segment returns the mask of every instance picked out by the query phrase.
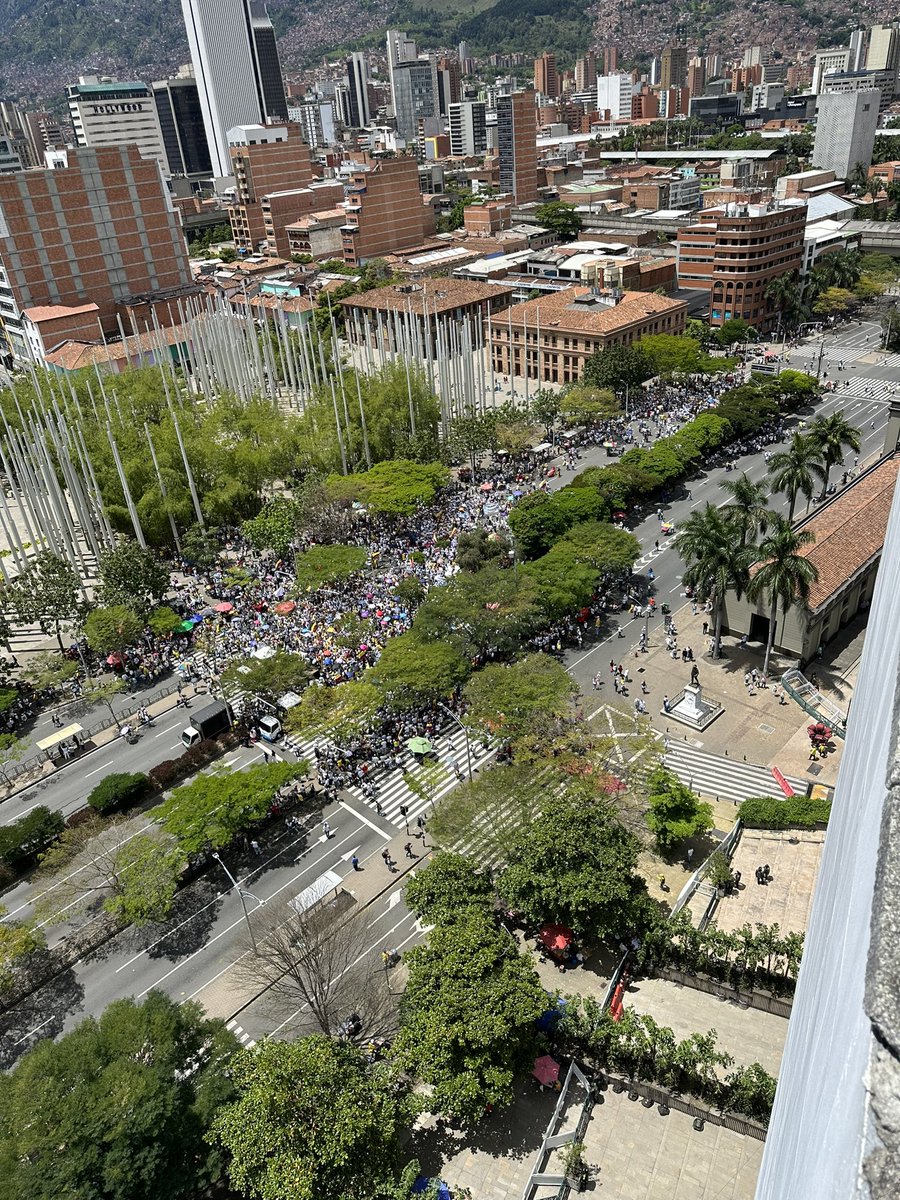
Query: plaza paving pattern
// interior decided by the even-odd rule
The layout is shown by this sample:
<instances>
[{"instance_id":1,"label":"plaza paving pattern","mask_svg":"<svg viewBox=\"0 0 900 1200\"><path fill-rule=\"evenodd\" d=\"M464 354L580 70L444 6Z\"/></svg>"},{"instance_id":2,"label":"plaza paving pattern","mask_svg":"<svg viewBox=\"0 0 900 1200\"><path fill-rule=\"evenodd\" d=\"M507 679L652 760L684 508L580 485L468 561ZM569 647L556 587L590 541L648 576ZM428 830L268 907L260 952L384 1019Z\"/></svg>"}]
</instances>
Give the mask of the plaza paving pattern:
<instances>
[{"instance_id":1,"label":"plaza paving pattern","mask_svg":"<svg viewBox=\"0 0 900 1200\"><path fill-rule=\"evenodd\" d=\"M742 833L732 861L733 870L741 872L742 879L738 892L722 898L716 909L714 923L718 928L728 931L739 929L745 924L779 924L783 932L802 932L806 930L825 836L824 831L773 831L744 829ZM765 885L757 885L754 873L757 867L766 864L771 868L771 882Z\"/></svg>"}]
</instances>

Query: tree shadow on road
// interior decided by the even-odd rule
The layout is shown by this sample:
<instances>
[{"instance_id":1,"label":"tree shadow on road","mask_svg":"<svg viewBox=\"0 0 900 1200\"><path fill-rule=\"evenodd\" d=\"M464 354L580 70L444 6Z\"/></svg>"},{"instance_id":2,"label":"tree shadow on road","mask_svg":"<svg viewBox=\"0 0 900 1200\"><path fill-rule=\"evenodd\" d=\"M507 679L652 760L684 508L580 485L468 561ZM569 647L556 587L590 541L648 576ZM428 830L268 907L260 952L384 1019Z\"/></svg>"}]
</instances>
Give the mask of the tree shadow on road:
<instances>
[{"instance_id":1,"label":"tree shadow on road","mask_svg":"<svg viewBox=\"0 0 900 1200\"><path fill-rule=\"evenodd\" d=\"M52 981L7 1011L0 1013L0 1070L9 1070L23 1054L43 1038L58 1036L63 1030L67 1016L83 1007L84 991L73 970L69 969L56 976Z\"/></svg>"}]
</instances>

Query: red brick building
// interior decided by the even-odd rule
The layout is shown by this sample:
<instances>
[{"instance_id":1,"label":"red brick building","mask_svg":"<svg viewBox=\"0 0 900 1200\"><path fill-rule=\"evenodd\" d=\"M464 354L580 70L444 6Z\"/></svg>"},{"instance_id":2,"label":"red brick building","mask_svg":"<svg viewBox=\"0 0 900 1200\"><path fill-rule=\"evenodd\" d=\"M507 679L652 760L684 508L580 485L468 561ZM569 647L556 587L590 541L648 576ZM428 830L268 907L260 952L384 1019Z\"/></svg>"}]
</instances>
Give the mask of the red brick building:
<instances>
[{"instance_id":1,"label":"red brick building","mask_svg":"<svg viewBox=\"0 0 900 1200\"><path fill-rule=\"evenodd\" d=\"M419 185L418 164L414 158L404 156L399 158L375 160L369 169L353 172L346 188L346 219L342 229L344 262L358 266L369 259L402 249L418 246L434 232L434 215L425 203Z\"/></svg>"},{"instance_id":2,"label":"red brick building","mask_svg":"<svg viewBox=\"0 0 900 1200\"><path fill-rule=\"evenodd\" d=\"M230 132L229 146L236 190L235 203L229 207L229 217L236 248L252 254L268 236L262 201L266 197L278 192L280 198L270 212L279 231L288 223L310 209L292 205L285 195L308 188L313 179L309 148L303 140L298 125L287 123L276 126L240 126Z\"/></svg>"},{"instance_id":3,"label":"red brick building","mask_svg":"<svg viewBox=\"0 0 900 1200\"><path fill-rule=\"evenodd\" d=\"M117 316L129 298L141 295L164 326L178 321L175 298L195 292L179 218L171 202L156 160L142 158L134 144L62 151L67 165L56 169L38 169L0 175L0 352L23 358L31 357L21 319L24 310L54 310L52 322L58 330L74 326L65 317L65 309L83 310L72 315L77 325L85 323L85 306L97 305L96 316L90 321L95 335L118 336Z\"/></svg>"}]
</instances>

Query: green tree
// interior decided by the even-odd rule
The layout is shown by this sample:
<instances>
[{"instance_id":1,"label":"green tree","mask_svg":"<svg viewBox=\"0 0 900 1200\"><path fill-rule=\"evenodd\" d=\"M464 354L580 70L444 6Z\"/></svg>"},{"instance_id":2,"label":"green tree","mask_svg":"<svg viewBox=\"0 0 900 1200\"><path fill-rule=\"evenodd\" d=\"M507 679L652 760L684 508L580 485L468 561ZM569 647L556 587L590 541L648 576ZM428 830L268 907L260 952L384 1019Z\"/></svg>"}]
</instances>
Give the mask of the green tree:
<instances>
[{"instance_id":1,"label":"green tree","mask_svg":"<svg viewBox=\"0 0 900 1200\"><path fill-rule=\"evenodd\" d=\"M29 747L26 741L10 733L0 734L0 774L9 782L6 772L6 767L21 760L26 754Z\"/></svg>"},{"instance_id":2,"label":"green tree","mask_svg":"<svg viewBox=\"0 0 900 1200\"><path fill-rule=\"evenodd\" d=\"M664 376L710 373L728 370L732 363L726 359L712 357L702 350L699 340L686 335L670 334L655 334L645 336L638 341L638 346L650 360L655 375Z\"/></svg>"},{"instance_id":3,"label":"green tree","mask_svg":"<svg viewBox=\"0 0 900 1200\"><path fill-rule=\"evenodd\" d=\"M815 314L825 316L842 315L857 304L857 299L853 291L835 286L830 286L821 290L812 306L812 310Z\"/></svg>"},{"instance_id":4,"label":"green tree","mask_svg":"<svg viewBox=\"0 0 900 1200\"><path fill-rule=\"evenodd\" d=\"M764 293L766 301L773 306L778 313L779 319L779 326L795 322L801 312L802 294L802 285L798 271L789 271L781 274L770 280L765 289Z\"/></svg>"},{"instance_id":5,"label":"green tree","mask_svg":"<svg viewBox=\"0 0 900 1200\"><path fill-rule=\"evenodd\" d=\"M50 1200L65 1196L80 1200L177 1200L197 1196L221 1177L221 1156L204 1145L204 1136L215 1110L233 1092L227 1069L238 1043L220 1022L206 1019L199 1005L189 1001L179 1003L153 990L142 1004L128 998L111 1003L99 1019L88 1018L58 1040L44 1039L26 1053L11 1073L0 1080L0 1161L3 1165L2 1195Z\"/></svg>"},{"instance_id":6,"label":"green tree","mask_svg":"<svg viewBox=\"0 0 900 1200\"><path fill-rule=\"evenodd\" d=\"M445 586L432 589L417 611L413 625L413 636L427 642L444 642L470 659L491 649L505 654L512 653L543 621L536 587L528 575L495 565L489 565L474 573L459 572ZM390 641L384 652L389 652Z\"/></svg>"},{"instance_id":7,"label":"green tree","mask_svg":"<svg viewBox=\"0 0 900 1200\"><path fill-rule=\"evenodd\" d=\"M543 427L547 441L551 438L554 424L562 412L560 394L548 388L539 388L531 398L529 405L529 416Z\"/></svg>"},{"instance_id":8,"label":"green tree","mask_svg":"<svg viewBox=\"0 0 900 1200\"><path fill-rule=\"evenodd\" d=\"M716 332L717 339L722 346L731 347L741 343L746 343L755 339L756 333L755 328L742 318L731 318L723 322Z\"/></svg>"},{"instance_id":9,"label":"green tree","mask_svg":"<svg viewBox=\"0 0 900 1200\"><path fill-rule=\"evenodd\" d=\"M382 692L373 684L364 678L340 683L333 687L323 686L310 686L302 694L300 703L290 710L287 720L288 727L311 736L329 736L342 745L372 728L383 701Z\"/></svg>"},{"instance_id":10,"label":"green tree","mask_svg":"<svg viewBox=\"0 0 900 1200\"><path fill-rule=\"evenodd\" d=\"M739 534L741 549L750 542L754 542L758 534L764 533L771 518L771 513L768 507L768 489L761 483L754 483L745 472L736 478L723 481L721 486L731 499L720 509Z\"/></svg>"},{"instance_id":11,"label":"green tree","mask_svg":"<svg viewBox=\"0 0 900 1200\"><path fill-rule=\"evenodd\" d=\"M403 894L406 905L424 924L444 924L459 919L474 908L484 914L490 913L493 903L493 890L489 877L478 870L475 864L462 854L439 852L431 857L424 867L411 874L404 888Z\"/></svg>"},{"instance_id":12,"label":"green tree","mask_svg":"<svg viewBox=\"0 0 900 1200\"><path fill-rule=\"evenodd\" d=\"M480 413L473 409L469 410L450 421L447 437L448 448L456 458L466 460L473 474L477 469L479 459L484 452L497 449L497 419L490 413Z\"/></svg>"},{"instance_id":13,"label":"green tree","mask_svg":"<svg viewBox=\"0 0 900 1200\"><path fill-rule=\"evenodd\" d=\"M242 534L255 548L262 551L272 550L279 559L286 558L291 548L296 533L298 520L298 507L293 500L282 497L278 497L269 501L257 516L245 521L242 526Z\"/></svg>"},{"instance_id":14,"label":"green tree","mask_svg":"<svg viewBox=\"0 0 900 1200\"><path fill-rule=\"evenodd\" d=\"M583 382L601 389L608 389L620 395L630 388L638 388L644 382L652 377L654 370L652 362L638 344L629 346L613 345L606 349L597 351L586 361L583 374Z\"/></svg>"},{"instance_id":15,"label":"green tree","mask_svg":"<svg viewBox=\"0 0 900 1200\"><path fill-rule=\"evenodd\" d=\"M484 915L471 909L450 923L436 925L425 944L416 946L403 957L409 977L401 1004L401 1028L392 1046L392 1060L399 1068L433 1087L428 1107L463 1123L478 1121L488 1105L503 1105L512 1102L514 1082L534 1058L535 1022L548 1005L548 998L529 958L521 954L513 938Z\"/></svg>"},{"instance_id":16,"label":"green tree","mask_svg":"<svg viewBox=\"0 0 900 1200\"><path fill-rule=\"evenodd\" d=\"M848 448L858 455L861 443L861 432L847 420L842 411L837 411L827 416L820 416L811 425L809 435L821 453L825 474L823 481L822 496L826 495L831 469L843 461L845 452Z\"/></svg>"},{"instance_id":17,"label":"green tree","mask_svg":"<svg viewBox=\"0 0 900 1200\"><path fill-rule=\"evenodd\" d=\"M640 843L621 824L608 798L588 793L587 787L570 786L547 796L542 812L527 828L520 831L510 846L506 866L497 885L500 895L509 908L523 913L529 923L559 922L570 927L580 937L605 941L642 928L647 920L646 886L636 871Z\"/></svg>"},{"instance_id":18,"label":"green tree","mask_svg":"<svg viewBox=\"0 0 900 1200\"><path fill-rule=\"evenodd\" d=\"M682 582L691 587L703 598L711 601L713 618L713 657L717 658L720 652L721 628L726 596L731 590L739 596L746 591L749 580L749 569L752 553L745 545L735 543L733 525L723 510L707 503L703 509L691 512L676 537L675 546L685 565Z\"/></svg>"},{"instance_id":19,"label":"green tree","mask_svg":"<svg viewBox=\"0 0 900 1200\"><path fill-rule=\"evenodd\" d=\"M306 763L290 764L282 762L251 767L239 772L216 772L199 776L189 783L173 790L164 802L154 812L161 827L174 838L183 855L190 858L208 849L215 850L228 845L234 837L252 823L266 816L277 793L284 784L304 773Z\"/></svg>"},{"instance_id":20,"label":"green tree","mask_svg":"<svg viewBox=\"0 0 900 1200\"><path fill-rule=\"evenodd\" d=\"M531 578L537 586L537 596L548 618L556 620L588 605L596 590L599 572L582 558L574 545L563 541L554 546L547 554L525 565L520 574Z\"/></svg>"},{"instance_id":21,"label":"green tree","mask_svg":"<svg viewBox=\"0 0 900 1200\"><path fill-rule=\"evenodd\" d=\"M118 604L105 608L93 609L86 617L84 623L84 633L91 648L100 654L120 653L140 640L143 629L143 623L135 611L124 605Z\"/></svg>"},{"instance_id":22,"label":"green tree","mask_svg":"<svg viewBox=\"0 0 900 1200\"><path fill-rule=\"evenodd\" d=\"M754 600L768 597L770 604L769 628L763 672L767 676L771 653L774 642L779 603L784 617L794 605L807 603L812 585L818 578L818 568L801 552L815 540L811 531L793 531L789 520L780 517L775 519L769 532L758 547L758 565L748 588L749 597Z\"/></svg>"},{"instance_id":23,"label":"green tree","mask_svg":"<svg viewBox=\"0 0 900 1200\"><path fill-rule=\"evenodd\" d=\"M229 665L221 674L221 682L228 689L237 689L246 694L261 698L272 703L288 692L302 693L309 682L312 674L308 661L301 655L279 649L271 658L261 660L253 657Z\"/></svg>"},{"instance_id":24,"label":"green tree","mask_svg":"<svg viewBox=\"0 0 900 1200\"><path fill-rule=\"evenodd\" d=\"M429 505L434 501L439 490L449 482L450 474L447 468L437 463L419 463L406 460L379 462L371 470L354 475L329 477L327 484L329 499L360 500L371 512L399 516L411 516L420 506Z\"/></svg>"},{"instance_id":25,"label":"green tree","mask_svg":"<svg viewBox=\"0 0 900 1200\"><path fill-rule=\"evenodd\" d=\"M6 592L9 605L17 620L27 623L37 622L44 633L54 632L61 652L64 648L61 633L62 627L76 620L80 610L81 582L76 572L66 561L49 551L41 551L28 568L13 580Z\"/></svg>"},{"instance_id":26,"label":"green tree","mask_svg":"<svg viewBox=\"0 0 900 1200\"><path fill-rule=\"evenodd\" d=\"M586 563L599 572L601 576L610 579L630 575L637 560L642 553L638 539L628 531L619 529L607 522L597 521L586 521L574 525L558 544L573 547L577 561Z\"/></svg>"},{"instance_id":27,"label":"green tree","mask_svg":"<svg viewBox=\"0 0 900 1200\"><path fill-rule=\"evenodd\" d=\"M462 571L473 573L493 563L504 564L509 560L511 553L510 543L499 534L479 527L461 532L457 540L457 563Z\"/></svg>"},{"instance_id":28,"label":"green tree","mask_svg":"<svg viewBox=\"0 0 900 1200\"><path fill-rule=\"evenodd\" d=\"M378 662L366 676L381 692L385 704L392 709L401 710L431 703L450 694L454 688L465 679L470 670L470 663L455 647L439 642L424 641L412 631L388 640Z\"/></svg>"},{"instance_id":29,"label":"green tree","mask_svg":"<svg viewBox=\"0 0 900 1200\"><path fill-rule=\"evenodd\" d=\"M327 586L346 580L364 569L368 560L368 553L364 547L351 545L317 545L310 548L295 558L295 585L297 591L313 591L320 587Z\"/></svg>"},{"instance_id":30,"label":"green tree","mask_svg":"<svg viewBox=\"0 0 900 1200\"><path fill-rule=\"evenodd\" d=\"M212 531L201 529L199 525L194 525L181 536L181 550L182 556L186 562L203 567L211 567L217 562L221 547L218 537Z\"/></svg>"},{"instance_id":31,"label":"green tree","mask_svg":"<svg viewBox=\"0 0 900 1200\"><path fill-rule=\"evenodd\" d=\"M37 951L46 947L46 940L42 931L31 922L6 919L8 910L0 904L0 997L11 988L15 980L17 969L27 962L28 958ZM0 1120L0 1148L3 1144L2 1123ZM2 1149L0 1149L0 1164L3 1163ZM4 1090L0 1086L0 1101ZM0 1184L0 1194L2 1194L2 1184Z\"/></svg>"},{"instance_id":32,"label":"green tree","mask_svg":"<svg viewBox=\"0 0 900 1200\"><path fill-rule=\"evenodd\" d=\"M571 524L566 513L556 501L555 496L539 491L523 497L514 505L509 514L509 527L515 538L518 553L524 558L533 559L546 552L561 536Z\"/></svg>"},{"instance_id":33,"label":"green tree","mask_svg":"<svg viewBox=\"0 0 900 1200\"><path fill-rule=\"evenodd\" d=\"M786 495L789 500L788 522L792 524L797 498L801 494L811 501L817 479L823 486L827 478L824 453L819 441L808 434L795 433L787 450L773 454L768 464L768 477L773 490Z\"/></svg>"},{"instance_id":34,"label":"green tree","mask_svg":"<svg viewBox=\"0 0 900 1200\"><path fill-rule=\"evenodd\" d=\"M165 637L179 628L183 621L183 617L167 606L159 606L152 611L147 619L147 624L151 631L158 637Z\"/></svg>"},{"instance_id":35,"label":"green tree","mask_svg":"<svg viewBox=\"0 0 900 1200\"><path fill-rule=\"evenodd\" d=\"M135 540L124 540L115 547L101 554L99 565L100 581L97 602L103 608L122 606L129 608L144 619L154 604L158 603L169 589L171 583L169 572L153 551L141 548Z\"/></svg>"},{"instance_id":36,"label":"green tree","mask_svg":"<svg viewBox=\"0 0 900 1200\"><path fill-rule=\"evenodd\" d=\"M509 847L520 830L528 825L541 811L548 783L544 772L536 771L533 764L520 759L515 764L479 772L471 782L467 781L452 789L433 810L428 822L429 839L444 850L452 852L459 846L467 846L467 852L482 862L489 863L506 859Z\"/></svg>"},{"instance_id":37,"label":"green tree","mask_svg":"<svg viewBox=\"0 0 900 1200\"><path fill-rule=\"evenodd\" d=\"M470 677L463 694L467 707L467 719L491 731L506 736L514 737L539 727L544 728L562 720L570 714L572 697L576 694L577 688L565 668L548 654L533 653L512 664L490 663Z\"/></svg>"},{"instance_id":38,"label":"green tree","mask_svg":"<svg viewBox=\"0 0 900 1200\"><path fill-rule=\"evenodd\" d=\"M653 771L648 781L648 802L647 825L661 850L668 851L678 843L705 832L714 826L714 816L712 806L702 801L671 772L661 767Z\"/></svg>"},{"instance_id":39,"label":"green tree","mask_svg":"<svg viewBox=\"0 0 900 1200\"><path fill-rule=\"evenodd\" d=\"M574 206L563 202L554 201L539 206L535 212L535 218L537 223L552 231L560 241L571 241L575 239L582 228L583 222L580 214Z\"/></svg>"},{"instance_id":40,"label":"green tree","mask_svg":"<svg viewBox=\"0 0 900 1200\"><path fill-rule=\"evenodd\" d=\"M231 1063L230 1074L238 1097L217 1112L209 1138L229 1155L228 1174L232 1187L243 1195L264 1200L370 1200L377 1185L396 1170L399 1160L399 1136L414 1111L405 1091L384 1065L370 1066L357 1046L317 1034L291 1042L265 1040L252 1050L239 1053Z\"/></svg>"}]
</instances>

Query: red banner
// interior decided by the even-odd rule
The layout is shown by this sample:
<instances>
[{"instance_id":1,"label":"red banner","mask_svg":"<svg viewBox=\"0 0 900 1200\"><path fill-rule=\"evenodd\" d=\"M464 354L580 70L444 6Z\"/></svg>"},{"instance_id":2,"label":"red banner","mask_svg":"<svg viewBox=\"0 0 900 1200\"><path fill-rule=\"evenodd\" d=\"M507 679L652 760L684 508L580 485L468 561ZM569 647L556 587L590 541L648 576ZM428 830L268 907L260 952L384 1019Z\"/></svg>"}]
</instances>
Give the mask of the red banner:
<instances>
[{"instance_id":1,"label":"red banner","mask_svg":"<svg viewBox=\"0 0 900 1200\"><path fill-rule=\"evenodd\" d=\"M790 798L795 795L793 788L779 769L774 766L771 770L774 777L784 793L786 797Z\"/></svg>"}]
</instances>

